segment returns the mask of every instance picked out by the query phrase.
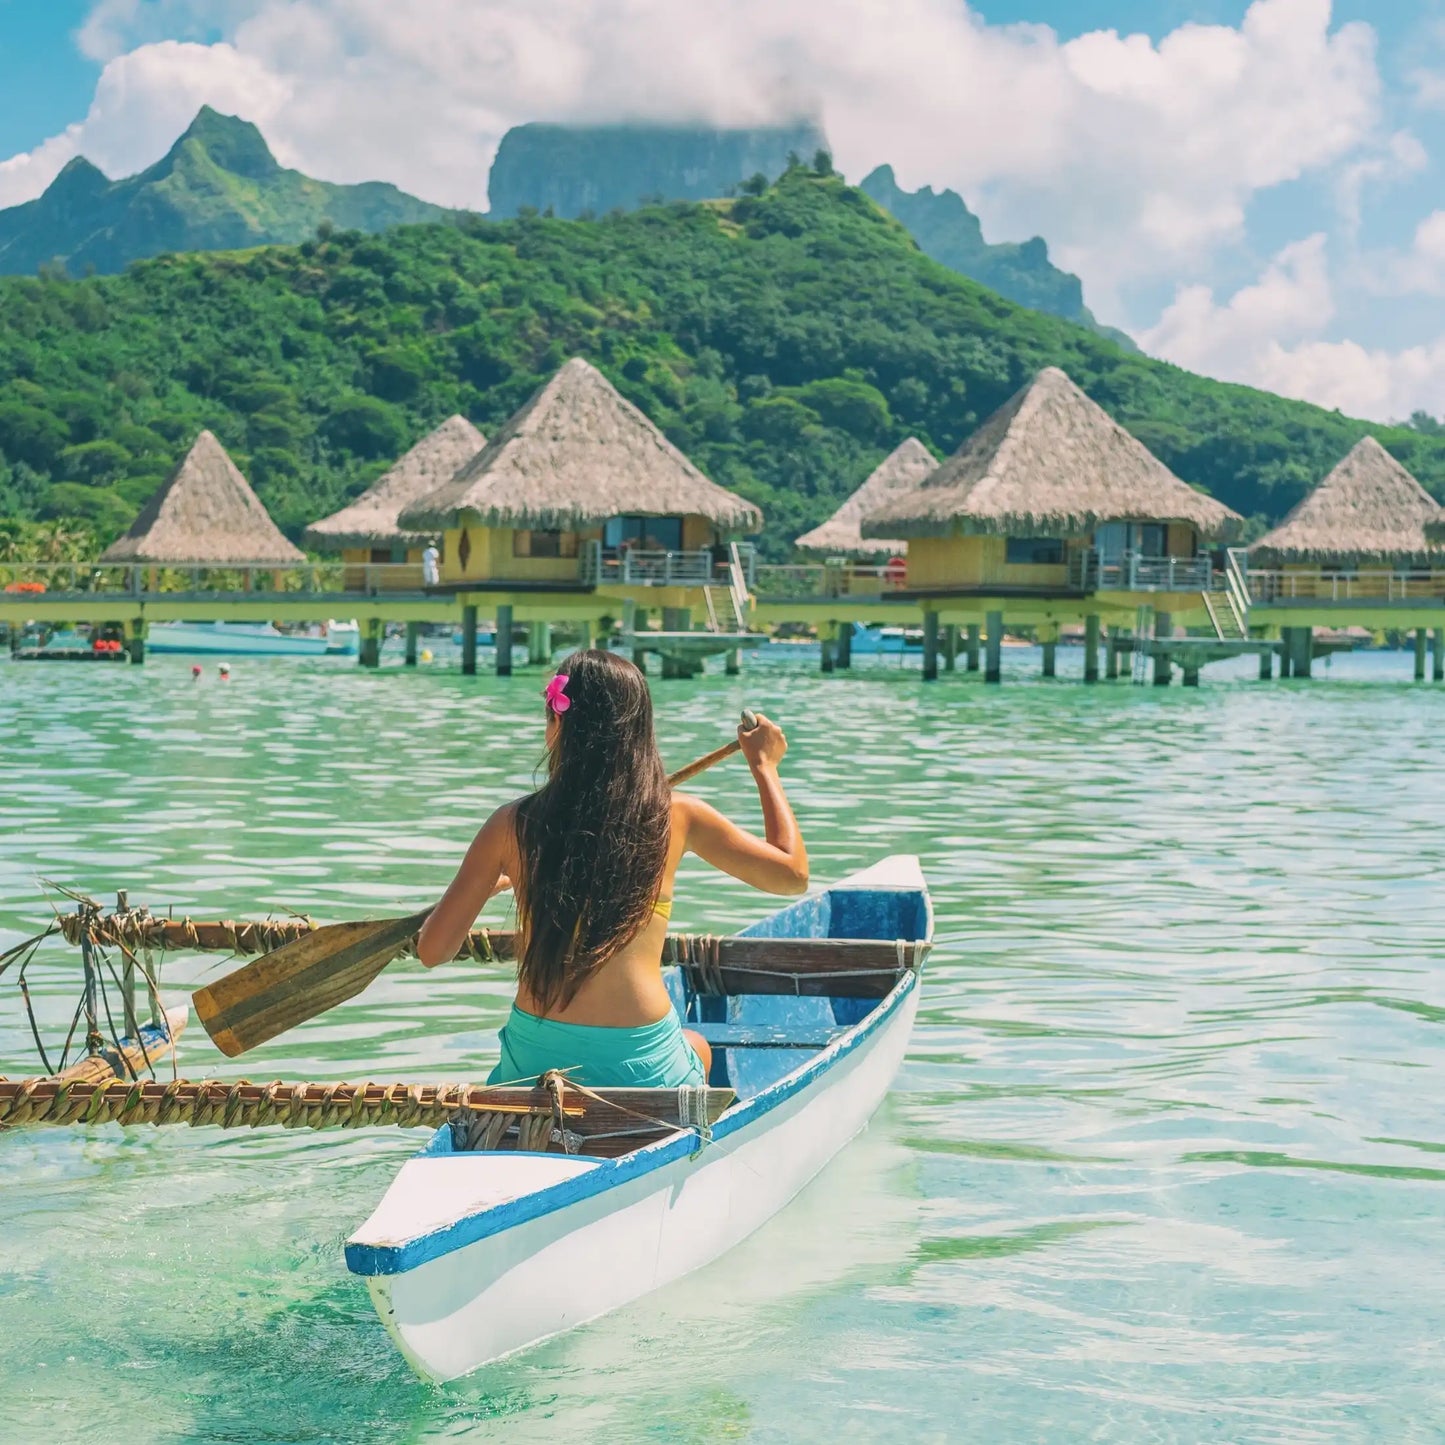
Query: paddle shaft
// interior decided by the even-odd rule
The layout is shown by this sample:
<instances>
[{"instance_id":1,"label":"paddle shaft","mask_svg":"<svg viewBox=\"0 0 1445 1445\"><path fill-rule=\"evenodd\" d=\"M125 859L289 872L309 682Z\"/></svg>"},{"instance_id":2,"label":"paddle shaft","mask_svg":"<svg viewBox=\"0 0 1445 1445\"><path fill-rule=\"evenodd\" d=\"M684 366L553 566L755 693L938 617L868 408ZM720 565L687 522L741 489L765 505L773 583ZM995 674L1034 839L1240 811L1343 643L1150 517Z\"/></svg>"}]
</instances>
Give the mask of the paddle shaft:
<instances>
[{"instance_id":1,"label":"paddle shaft","mask_svg":"<svg viewBox=\"0 0 1445 1445\"><path fill-rule=\"evenodd\" d=\"M191 995L199 1020L223 1053L232 1058L362 992L391 961L405 951L430 914L427 909L408 917L324 926L247 963ZM669 776L670 786L679 785L741 749L736 739ZM741 723L745 732L758 726L756 715L744 710Z\"/></svg>"},{"instance_id":2,"label":"paddle shaft","mask_svg":"<svg viewBox=\"0 0 1445 1445\"><path fill-rule=\"evenodd\" d=\"M740 738L734 740L704 755L668 777L669 786L674 788L692 779L721 761L742 750ZM752 732L758 725L756 715L745 709L742 714L743 732Z\"/></svg>"}]
</instances>

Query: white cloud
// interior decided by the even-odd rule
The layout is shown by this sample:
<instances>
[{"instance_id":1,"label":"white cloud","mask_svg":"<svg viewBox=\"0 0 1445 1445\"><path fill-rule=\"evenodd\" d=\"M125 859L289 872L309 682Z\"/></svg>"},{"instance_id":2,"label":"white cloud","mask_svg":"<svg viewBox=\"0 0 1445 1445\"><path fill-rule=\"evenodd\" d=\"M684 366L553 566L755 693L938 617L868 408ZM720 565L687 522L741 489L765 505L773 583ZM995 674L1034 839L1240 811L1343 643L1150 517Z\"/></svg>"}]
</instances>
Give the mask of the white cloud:
<instances>
[{"instance_id":1,"label":"white cloud","mask_svg":"<svg viewBox=\"0 0 1445 1445\"><path fill-rule=\"evenodd\" d=\"M1131 280L1167 274L1241 235L1247 203L1259 191L1341 161L1377 144L1378 83L1372 29L1358 22L1331 29L1329 0L1256 0L1238 27L1183 25L1158 42L1105 30L1062 43L1046 26L990 26L959 0L617 0L406 0L100 0L80 34L87 52L107 62L92 112L80 126L0 170L0 203L33 195L77 148L121 171L153 162L201 98L259 122L281 157L327 179L383 178L445 204L481 205L490 156L505 127L522 119L695 118L720 123L758 123L804 107L821 109L842 168L855 177L888 160L905 184L955 185L971 198L995 234L1047 234L1062 262L1080 269L1106 301ZM197 43L218 28L225 44Z\"/></svg>"},{"instance_id":2,"label":"white cloud","mask_svg":"<svg viewBox=\"0 0 1445 1445\"><path fill-rule=\"evenodd\" d=\"M1208 287L1181 287L1156 326L1138 337L1146 351L1217 378L1240 382L1375 420L1400 419L1419 409L1438 415L1445 411L1445 338L1397 351L1365 347L1352 340L1329 340L1322 337L1336 311L1329 271L1326 238L1319 233L1281 249L1258 280L1220 303ZM1437 277L1445 277L1445 212L1424 224L1439 247Z\"/></svg>"},{"instance_id":3,"label":"white cloud","mask_svg":"<svg viewBox=\"0 0 1445 1445\"><path fill-rule=\"evenodd\" d=\"M1240 371L1270 343L1320 334L1335 314L1328 264L1326 235L1319 233L1281 249L1257 282L1243 288L1221 305L1209 287L1197 285L1181 287L1157 324L1138 338L1146 350L1187 367L1219 375Z\"/></svg>"},{"instance_id":4,"label":"white cloud","mask_svg":"<svg viewBox=\"0 0 1445 1445\"><path fill-rule=\"evenodd\" d=\"M1361 224L1364 193L1367 187L1377 189L1426 170L1429 162L1427 150L1411 132L1399 131L1369 152L1341 167L1335 183L1336 204L1349 234L1357 235Z\"/></svg>"}]
</instances>

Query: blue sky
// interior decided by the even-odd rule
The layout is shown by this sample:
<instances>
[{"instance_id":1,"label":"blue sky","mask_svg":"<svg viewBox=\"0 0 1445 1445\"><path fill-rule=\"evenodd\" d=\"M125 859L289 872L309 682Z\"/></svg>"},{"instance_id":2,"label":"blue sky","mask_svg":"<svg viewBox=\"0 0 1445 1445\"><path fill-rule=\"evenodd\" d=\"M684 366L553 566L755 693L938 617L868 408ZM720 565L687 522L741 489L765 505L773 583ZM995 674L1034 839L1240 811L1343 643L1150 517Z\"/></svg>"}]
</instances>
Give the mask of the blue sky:
<instances>
[{"instance_id":1,"label":"blue sky","mask_svg":"<svg viewBox=\"0 0 1445 1445\"><path fill-rule=\"evenodd\" d=\"M326 0L0 0L0 207L37 195L69 157L81 152L117 176L155 161L203 101L257 121L283 161L332 180L381 178L444 203L483 206L487 163L503 130L522 119L645 116L753 124L802 107L822 112L840 165L852 179L888 160L904 184L960 189L994 240L1044 235L1057 261L1080 273L1093 309L1179 364L1377 417L1445 409L1445 0L971 0L671 0Z\"/></svg>"}]
</instances>

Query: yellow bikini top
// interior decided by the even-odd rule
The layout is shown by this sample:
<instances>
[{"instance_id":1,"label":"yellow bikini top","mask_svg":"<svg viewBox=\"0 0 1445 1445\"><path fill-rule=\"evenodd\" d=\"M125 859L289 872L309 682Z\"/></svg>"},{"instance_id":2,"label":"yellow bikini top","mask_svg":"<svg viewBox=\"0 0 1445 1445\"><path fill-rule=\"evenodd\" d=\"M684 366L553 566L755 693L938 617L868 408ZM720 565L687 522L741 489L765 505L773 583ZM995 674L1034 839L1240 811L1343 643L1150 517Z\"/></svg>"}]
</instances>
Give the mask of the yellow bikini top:
<instances>
[{"instance_id":1,"label":"yellow bikini top","mask_svg":"<svg viewBox=\"0 0 1445 1445\"><path fill-rule=\"evenodd\" d=\"M673 906L673 899L660 899L655 902L653 908L654 913L666 920L670 919Z\"/></svg>"}]
</instances>

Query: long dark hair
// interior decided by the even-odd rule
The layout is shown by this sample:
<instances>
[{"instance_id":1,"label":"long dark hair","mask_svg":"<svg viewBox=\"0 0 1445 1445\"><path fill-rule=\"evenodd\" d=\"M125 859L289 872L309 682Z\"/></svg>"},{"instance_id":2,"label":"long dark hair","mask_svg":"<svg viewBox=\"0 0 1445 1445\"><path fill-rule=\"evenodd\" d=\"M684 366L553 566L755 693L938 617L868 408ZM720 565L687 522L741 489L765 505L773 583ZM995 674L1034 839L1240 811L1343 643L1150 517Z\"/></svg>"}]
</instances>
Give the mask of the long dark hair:
<instances>
[{"instance_id":1,"label":"long dark hair","mask_svg":"<svg viewBox=\"0 0 1445 1445\"><path fill-rule=\"evenodd\" d=\"M518 978L544 1013L567 1006L585 981L648 923L660 892L669 848L671 794L655 740L651 699L644 676L634 664L608 651L590 649L573 653L560 666L567 702L549 749L547 782L519 802L515 817L521 875L513 880L522 935Z\"/></svg>"}]
</instances>

